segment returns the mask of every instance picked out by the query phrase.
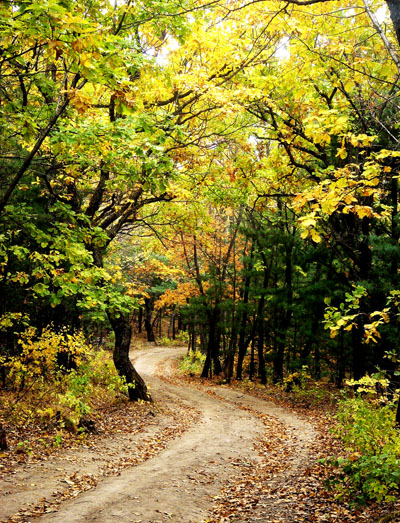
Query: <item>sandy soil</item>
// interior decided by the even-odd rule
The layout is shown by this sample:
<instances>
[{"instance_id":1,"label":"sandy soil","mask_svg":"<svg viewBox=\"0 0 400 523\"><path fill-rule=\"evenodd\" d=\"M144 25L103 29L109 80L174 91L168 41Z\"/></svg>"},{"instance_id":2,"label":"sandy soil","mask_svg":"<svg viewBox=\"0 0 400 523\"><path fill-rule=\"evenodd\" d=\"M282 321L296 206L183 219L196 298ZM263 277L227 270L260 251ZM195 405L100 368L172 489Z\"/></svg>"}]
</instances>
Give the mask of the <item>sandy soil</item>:
<instances>
[{"instance_id":1,"label":"sandy soil","mask_svg":"<svg viewBox=\"0 0 400 523\"><path fill-rule=\"evenodd\" d=\"M290 457L284 470L277 473L266 486L265 498L269 503L261 503L254 511L251 521L290 521L290 503L282 503L277 493L279 485L291 480L307 463L309 446L314 437L313 429L309 424L292 413L262 400L224 387L210 387L204 390L188 387L175 381L161 380L156 376L157 370L168 376L170 370L169 363L178 357L183 349L158 347L135 353L135 366L149 385L156 404L168 403L182 409L193 407L199 412L187 430L171 441L163 451L141 463L124 470L117 476L101 478L94 488L62 503L57 511L42 515L39 519L45 522L109 522L113 521L151 523L170 521L190 523L200 523L207 520L213 499L233 476L240 473L239 465L251 465L260 461L254 442L261 438L265 426L257 413L261 413L285 424L288 435L287 444L290 448ZM22 505L50 495L71 472L83 475L96 474L103 461L89 450L82 449L53 461L35 465L29 470L18 472L11 478L0 478L0 521L7 521ZM172 420L166 415L157 415L142 432L128 436L103 441L115 457L132 452L145 439L153 441Z\"/></svg>"}]
</instances>

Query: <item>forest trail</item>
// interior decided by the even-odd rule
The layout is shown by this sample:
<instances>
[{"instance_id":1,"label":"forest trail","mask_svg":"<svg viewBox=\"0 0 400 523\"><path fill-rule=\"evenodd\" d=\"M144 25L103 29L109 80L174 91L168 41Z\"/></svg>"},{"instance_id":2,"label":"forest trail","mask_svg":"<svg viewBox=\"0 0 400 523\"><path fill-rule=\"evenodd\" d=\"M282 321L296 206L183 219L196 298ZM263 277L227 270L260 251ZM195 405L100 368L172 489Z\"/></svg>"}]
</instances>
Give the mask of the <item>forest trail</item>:
<instances>
[{"instance_id":1,"label":"forest trail","mask_svg":"<svg viewBox=\"0 0 400 523\"><path fill-rule=\"evenodd\" d=\"M117 476L102 478L94 488L62 503L56 511L41 516L39 521L58 522L108 522L113 521L151 523L170 521L189 523L200 523L204 521L214 521L212 514L213 500L223 489L241 478L248 468L267 466L262 459L268 459L265 449L269 444L268 432L277 427L284 436L281 440L282 448L277 450L276 471L272 468L269 482L263 485L263 494L254 505L250 515L240 516L240 510L234 521L290 522L292 510L290 499L282 499L280 492L298 475L299 471L307 466L309 448L315 436L311 425L291 412L260 399L229 388L212 386L195 388L172 378L171 365L184 349L177 348L155 347L133 354L136 368L149 385L156 404L179 404L192 412L192 419L188 429L171 441L165 449L141 463L124 470ZM6 521L24 501L34 502L34 495L46 496L46 490L51 491L66 473L56 472L74 465L61 459L55 464L47 463L45 471L39 467L32 467L25 485L40 485L40 490L27 488L19 493L9 484L7 493L0 481L0 491L7 495L0 499L0 520ZM140 442L169 421L162 415L157 415L154 423L136 439ZM87 474L90 459L81 461L79 474ZM125 441L113 440L123 453ZM13 485L24 479L14 476ZM198 412L193 416L193 407Z\"/></svg>"}]
</instances>

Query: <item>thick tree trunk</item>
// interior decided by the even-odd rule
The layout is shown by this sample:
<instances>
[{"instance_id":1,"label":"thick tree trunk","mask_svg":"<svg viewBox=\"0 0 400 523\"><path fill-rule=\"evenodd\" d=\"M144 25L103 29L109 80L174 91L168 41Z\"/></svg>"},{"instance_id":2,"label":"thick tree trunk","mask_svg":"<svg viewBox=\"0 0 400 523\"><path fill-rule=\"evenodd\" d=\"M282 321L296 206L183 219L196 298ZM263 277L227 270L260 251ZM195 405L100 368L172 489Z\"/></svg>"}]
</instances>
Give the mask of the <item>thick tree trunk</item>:
<instances>
[{"instance_id":1,"label":"thick tree trunk","mask_svg":"<svg viewBox=\"0 0 400 523\"><path fill-rule=\"evenodd\" d=\"M175 323L176 309L176 305L175 305L171 315L170 322L168 329L168 337L174 339L175 339Z\"/></svg>"},{"instance_id":2,"label":"thick tree trunk","mask_svg":"<svg viewBox=\"0 0 400 523\"><path fill-rule=\"evenodd\" d=\"M1 424L0 425L0 450L8 450L8 445L6 439L6 433Z\"/></svg>"},{"instance_id":3,"label":"thick tree trunk","mask_svg":"<svg viewBox=\"0 0 400 523\"><path fill-rule=\"evenodd\" d=\"M208 350L207 351L206 358L204 364L202 372L201 377L204 378L212 377L212 372L211 363L212 361L211 356Z\"/></svg>"},{"instance_id":4,"label":"thick tree trunk","mask_svg":"<svg viewBox=\"0 0 400 523\"><path fill-rule=\"evenodd\" d=\"M134 386L129 386L129 399L132 401L136 401L140 400L151 401L151 397L144 381L134 368L129 357L129 353L132 334L132 328L128 319L122 316L118 318L109 315L109 320L115 335L115 344L113 356L115 366L120 376L125 378L127 385L131 384Z\"/></svg>"}]
</instances>

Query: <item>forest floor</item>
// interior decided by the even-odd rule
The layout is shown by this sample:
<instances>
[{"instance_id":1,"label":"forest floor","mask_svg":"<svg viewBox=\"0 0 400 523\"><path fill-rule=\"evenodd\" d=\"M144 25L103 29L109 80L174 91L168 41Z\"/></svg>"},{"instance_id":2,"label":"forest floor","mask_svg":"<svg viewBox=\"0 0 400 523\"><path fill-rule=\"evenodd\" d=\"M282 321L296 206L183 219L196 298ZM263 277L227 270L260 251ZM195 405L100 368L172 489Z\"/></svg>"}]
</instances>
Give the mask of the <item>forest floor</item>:
<instances>
[{"instance_id":1,"label":"forest floor","mask_svg":"<svg viewBox=\"0 0 400 523\"><path fill-rule=\"evenodd\" d=\"M246 392L241 388L182 378L176 371L176 362L184 348L149 347L133 353L136 368L150 386L155 403L126 408L116 421L112 413L105 414L100 434L92 435L78 448L72 448L37 460L3 463L0 469L0 522L29 522L38 519L44 522L108 522L157 523L172 521L185 523L248 522L280 523L321 522L376 522L382 514L382 508L378 506L356 509L338 501L321 487L326 470L317 460L327 455L334 444L326 429L326 423L319 413L311 410L302 412L271 402L258 390Z\"/></svg>"}]
</instances>

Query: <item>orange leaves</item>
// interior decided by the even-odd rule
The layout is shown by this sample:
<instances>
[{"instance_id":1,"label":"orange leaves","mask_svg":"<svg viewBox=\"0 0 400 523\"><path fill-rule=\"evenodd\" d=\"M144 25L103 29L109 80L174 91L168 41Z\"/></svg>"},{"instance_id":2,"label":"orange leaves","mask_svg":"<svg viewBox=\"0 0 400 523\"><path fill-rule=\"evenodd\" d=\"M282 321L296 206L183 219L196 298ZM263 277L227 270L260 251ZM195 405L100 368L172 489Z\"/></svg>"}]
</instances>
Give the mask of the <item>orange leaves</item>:
<instances>
[{"instance_id":1,"label":"orange leaves","mask_svg":"<svg viewBox=\"0 0 400 523\"><path fill-rule=\"evenodd\" d=\"M197 287L195 286L193 282L182 282L178 284L177 289L167 289L160 297L155 303L154 309L158 310L166 308L173 308L176 306L182 306L187 304L187 300L192 297L199 294Z\"/></svg>"}]
</instances>

